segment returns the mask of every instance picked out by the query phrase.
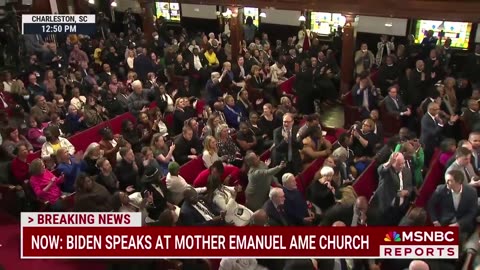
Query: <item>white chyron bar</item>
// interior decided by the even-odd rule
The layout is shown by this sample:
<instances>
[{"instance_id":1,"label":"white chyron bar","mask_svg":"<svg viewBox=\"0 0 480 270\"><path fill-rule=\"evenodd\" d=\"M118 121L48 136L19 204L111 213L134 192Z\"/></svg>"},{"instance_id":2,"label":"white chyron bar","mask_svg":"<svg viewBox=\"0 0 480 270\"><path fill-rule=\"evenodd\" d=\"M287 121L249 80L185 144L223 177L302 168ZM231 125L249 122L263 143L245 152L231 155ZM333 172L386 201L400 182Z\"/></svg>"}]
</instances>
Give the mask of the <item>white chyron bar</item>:
<instances>
[{"instance_id":1,"label":"white chyron bar","mask_svg":"<svg viewBox=\"0 0 480 270\"><path fill-rule=\"evenodd\" d=\"M141 213L137 212L107 212L103 213L99 212L86 212L82 213L78 212L73 213L39 212L22 212L21 217L21 226L24 227L100 227L142 227L142 218Z\"/></svg>"},{"instance_id":2,"label":"white chyron bar","mask_svg":"<svg viewBox=\"0 0 480 270\"><path fill-rule=\"evenodd\" d=\"M30 14L26 15L22 15L22 34L29 35L38 35L61 34L74 34L93 35L96 31L96 15L88 14L64 14L66 15L58 14Z\"/></svg>"}]
</instances>

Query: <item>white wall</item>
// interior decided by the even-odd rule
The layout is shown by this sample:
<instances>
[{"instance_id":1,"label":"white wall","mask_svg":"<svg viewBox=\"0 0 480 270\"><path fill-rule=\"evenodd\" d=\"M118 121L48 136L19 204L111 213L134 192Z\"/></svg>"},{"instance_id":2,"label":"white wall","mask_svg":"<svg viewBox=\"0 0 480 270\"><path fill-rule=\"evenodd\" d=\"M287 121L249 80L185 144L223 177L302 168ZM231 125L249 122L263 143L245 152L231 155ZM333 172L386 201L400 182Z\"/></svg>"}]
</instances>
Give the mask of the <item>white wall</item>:
<instances>
[{"instance_id":1,"label":"white wall","mask_svg":"<svg viewBox=\"0 0 480 270\"><path fill-rule=\"evenodd\" d=\"M285 25L298 26L301 24L298 20L299 16L302 15L300 11L283 10L271 9L262 9L261 12L265 12L266 14L266 18L261 18L261 23L274 24Z\"/></svg>"},{"instance_id":2,"label":"white wall","mask_svg":"<svg viewBox=\"0 0 480 270\"><path fill-rule=\"evenodd\" d=\"M391 18L385 17L362 16L358 16L357 32L371 33L378 34L383 34L395 36L405 36L407 31L407 27L408 19ZM392 24L392 26L390 27L385 26L385 24Z\"/></svg>"},{"instance_id":3,"label":"white wall","mask_svg":"<svg viewBox=\"0 0 480 270\"><path fill-rule=\"evenodd\" d=\"M217 7L213 5L203 5L185 4L181 4L181 13L182 17L186 17L204 19L217 19L216 10L217 12Z\"/></svg>"}]
</instances>

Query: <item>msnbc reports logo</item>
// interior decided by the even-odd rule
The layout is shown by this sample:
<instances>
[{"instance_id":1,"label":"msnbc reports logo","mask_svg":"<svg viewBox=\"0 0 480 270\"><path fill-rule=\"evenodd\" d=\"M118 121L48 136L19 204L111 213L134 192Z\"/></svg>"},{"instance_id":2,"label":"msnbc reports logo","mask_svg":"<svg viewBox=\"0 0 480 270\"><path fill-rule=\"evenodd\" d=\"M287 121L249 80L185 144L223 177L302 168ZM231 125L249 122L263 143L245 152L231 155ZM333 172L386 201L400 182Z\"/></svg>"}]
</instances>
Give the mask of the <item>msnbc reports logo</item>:
<instances>
[{"instance_id":1,"label":"msnbc reports logo","mask_svg":"<svg viewBox=\"0 0 480 270\"><path fill-rule=\"evenodd\" d=\"M392 233L392 231L388 233L385 236L384 241L387 242L401 242L401 239L400 234L396 233L398 232L393 231Z\"/></svg>"}]
</instances>

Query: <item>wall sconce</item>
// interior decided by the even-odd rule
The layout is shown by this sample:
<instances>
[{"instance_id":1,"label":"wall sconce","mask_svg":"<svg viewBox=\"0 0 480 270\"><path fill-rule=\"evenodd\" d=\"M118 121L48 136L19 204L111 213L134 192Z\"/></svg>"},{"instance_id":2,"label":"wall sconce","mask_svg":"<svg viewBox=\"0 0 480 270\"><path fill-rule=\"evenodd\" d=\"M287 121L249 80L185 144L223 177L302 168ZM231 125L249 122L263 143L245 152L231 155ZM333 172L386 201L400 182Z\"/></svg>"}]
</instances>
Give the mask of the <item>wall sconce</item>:
<instances>
[{"instance_id":1,"label":"wall sconce","mask_svg":"<svg viewBox=\"0 0 480 270\"><path fill-rule=\"evenodd\" d=\"M117 7L117 4L115 0L111 2L111 7Z\"/></svg>"},{"instance_id":2,"label":"wall sconce","mask_svg":"<svg viewBox=\"0 0 480 270\"><path fill-rule=\"evenodd\" d=\"M91 4L95 4L95 0L88 0L88 3Z\"/></svg>"},{"instance_id":3,"label":"wall sconce","mask_svg":"<svg viewBox=\"0 0 480 270\"><path fill-rule=\"evenodd\" d=\"M261 12L259 15L259 17L264 18L268 17L267 16L265 12Z\"/></svg>"},{"instance_id":4,"label":"wall sconce","mask_svg":"<svg viewBox=\"0 0 480 270\"><path fill-rule=\"evenodd\" d=\"M384 26L388 27L392 27L394 25L390 22L388 22L384 24L386 25Z\"/></svg>"},{"instance_id":5,"label":"wall sconce","mask_svg":"<svg viewBox=\"0 0 480 270\"><path fill-rule=\"evenodd\" d=\"M306 17L303 15L301 15L298 20L301 22L305 22L306 21Z\"/></svg>"}]
</instances>

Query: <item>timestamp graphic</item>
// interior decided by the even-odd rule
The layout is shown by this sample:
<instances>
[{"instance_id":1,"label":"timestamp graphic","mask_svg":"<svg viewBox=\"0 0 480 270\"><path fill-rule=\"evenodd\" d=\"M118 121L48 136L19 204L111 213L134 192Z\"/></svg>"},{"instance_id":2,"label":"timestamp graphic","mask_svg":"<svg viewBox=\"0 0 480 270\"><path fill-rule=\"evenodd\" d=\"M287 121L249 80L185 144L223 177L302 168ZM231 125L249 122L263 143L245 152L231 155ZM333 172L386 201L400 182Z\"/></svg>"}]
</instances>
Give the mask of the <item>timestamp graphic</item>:
<instances>
[{"instance_id":1,"label":"timestamp graphic","mask_svg":"<svg viewBox=\"0 0 480 270\"><path fill-rule=\"evenodd\" d=\"M42 34L79 34L90 35L96 33L96 20L95 15L88 14L86 15L67 15L50 14L46 15L22 15L22 34L35 34L33 35Z\"/></svg>"}]
</instances>

